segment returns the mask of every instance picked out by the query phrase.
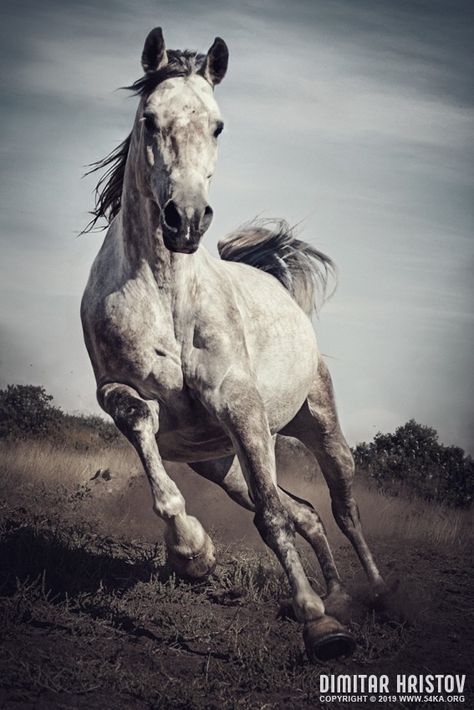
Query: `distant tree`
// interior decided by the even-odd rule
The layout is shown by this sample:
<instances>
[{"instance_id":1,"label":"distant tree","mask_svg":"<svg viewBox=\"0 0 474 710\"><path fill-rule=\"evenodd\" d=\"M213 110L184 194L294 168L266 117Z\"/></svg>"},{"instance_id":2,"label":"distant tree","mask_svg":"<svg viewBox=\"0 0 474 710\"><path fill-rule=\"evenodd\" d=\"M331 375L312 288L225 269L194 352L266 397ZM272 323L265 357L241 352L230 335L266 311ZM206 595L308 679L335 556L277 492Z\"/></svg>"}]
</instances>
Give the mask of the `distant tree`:
<instances>
[{"instance_id":1,"label":"distant tree","mask_svg":"<svg viewBox=\"0 0 474 710\"><path fill-rule=\"evenodd\" d=\"M474 497L474 462L460 447L443 445L438 440L438 434L433 428L419 424L414 419L397 428L394 433L384 434L379 432L371 443L361 443L354 448L354 456L357 466L365 472L382 489L387 493L396 495L403 489L411 491L420 497L453 506L468 507L472 504Z\"/></svg>"},{"instance_id":2,"label":"distant tree","mask_svg":"<svg viewBox=\"0 0 474 710\"><path fill-rule=\"evenodd\" d=\"M51 404L53 397L47 393L42 386L26 385L8 385L6 389L0 391L0 437L9 437L46 436L52 434L61 424L64 415L61 410Z\"/></svg>"}]
</instances>

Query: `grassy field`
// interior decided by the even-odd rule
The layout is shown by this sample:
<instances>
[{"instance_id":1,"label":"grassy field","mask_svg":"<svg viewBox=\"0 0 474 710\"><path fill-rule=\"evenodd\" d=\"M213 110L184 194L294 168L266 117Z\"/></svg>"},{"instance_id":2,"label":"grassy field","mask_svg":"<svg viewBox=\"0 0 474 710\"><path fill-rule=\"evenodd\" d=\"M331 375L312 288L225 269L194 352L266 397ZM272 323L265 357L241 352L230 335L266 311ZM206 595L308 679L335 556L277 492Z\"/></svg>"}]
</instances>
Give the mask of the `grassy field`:
<instances>
[{"instance_id":1,"label":"grassy field","mask_svg":"<svg viewBox=\"0 0 474 710\"><path fill-rule=\"evenodd\" d=\"M354 599L352 629L359 646L353 658L321 666L310 665L304 656L300 625L277 618L278 602L288 592L281 571L254 531L251 515L226 499L221 491L182 466L172 465L168 468L187 498L189 512L199 516L214 538L219 551L219 563L212 578L194 586L176 579L167 567L161 542L161 525L152 512L150 496L135 453L126 445L112 449L55 447L42 442L4 443L1 448L0 517L0 708L319 708L319 673L470 673L472 661L472 522L468 514L401 498L387 498L359 483L357 494L367 535L388 579L401 582L385 611L370 609L367 588L354 554L332 521L326 487L315 473L310 457L279 452L284 486L312 501L323 516L342 574ZM311 582L320 593L324 592L317 563L301 543Z\"/></svg>"}]
</instances>

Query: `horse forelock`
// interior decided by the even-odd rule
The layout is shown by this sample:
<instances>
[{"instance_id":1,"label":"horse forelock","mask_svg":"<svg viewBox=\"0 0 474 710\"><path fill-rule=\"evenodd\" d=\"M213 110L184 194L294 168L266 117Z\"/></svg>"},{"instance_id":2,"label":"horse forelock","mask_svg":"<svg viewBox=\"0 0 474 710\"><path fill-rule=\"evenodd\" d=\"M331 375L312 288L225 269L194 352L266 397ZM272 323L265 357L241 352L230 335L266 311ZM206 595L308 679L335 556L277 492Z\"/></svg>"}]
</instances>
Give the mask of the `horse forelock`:
<instances>
[{"instance_id":1,"label":"horse forelock","mask_svg":"<svg viewBox=\"0 0 474 710\"><path fill-rule=\"evenodd\" d=\"M106 156L90 165L90 169L86 175L109 168L100 178L95 189L95 206L91 212L92 218L81 233L82 234L95 230L102 231L120 211L125 169L130 147L133 130L125 140ZM148 72L137 80L132 85L121 88L145 99L151 95L159 85L168 79L191 76L199 73L203 66L205 59L205 55L189 50L167 50L168 61L165 66L156 71ZM108 223L98 228L97 224L104 217Z\"/></svg>"},{"instance_id":2,"label":"horse forelock","mask_svg":"<svg viewBox=\"0 0 474 710\"><path fill-rule=\"evenodd\" d=\"M136 95L146 98L164 81L171 78L184 77L190 76L199 72L204 63L205 55L189 50L167 50L168 61L167 64L156 71L148 72L129 86L123 88L132 92Z\"/></svg>"}]
</instances>

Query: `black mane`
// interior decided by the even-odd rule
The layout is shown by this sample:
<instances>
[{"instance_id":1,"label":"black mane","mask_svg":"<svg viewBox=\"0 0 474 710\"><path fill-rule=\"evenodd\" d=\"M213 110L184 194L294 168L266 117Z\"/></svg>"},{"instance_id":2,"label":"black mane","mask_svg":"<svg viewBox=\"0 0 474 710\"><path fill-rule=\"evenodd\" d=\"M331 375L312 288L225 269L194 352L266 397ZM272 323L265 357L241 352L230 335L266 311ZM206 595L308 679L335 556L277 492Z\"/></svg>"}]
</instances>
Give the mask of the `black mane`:
<instances>
[{"instance_id":1,"label":"black mane","mask_svg":"<svg viewBox=\"0 0 474 710\"><path fill-rule=\"evenodd\" d=\"M86 233L94 230L99 232L108 226L97 227L97 223L101 218L105 218L108 225L118 213L121 207L121 200L125 168L131 140L131 132L125 140L106 156L102 159L91 164L91 168L86 175L108 168L100 178L95 189L95 206L91 212L92 218L81 233ZM168 64L157 71L148 72L130 86L121 88L132 92L135 96L147 97L164 81L171 78L188 76L198 73L202 67L206 56L190 50L167 50Z\"/></svg>"},{"instance_id":2,"label":"black mane","mask_svg":"<svg viewBox=\"0 0 474 710\"><path fill-rule=\"evenodd\" d=\"M130 87L122 87L127 90L132 91L134 95L138 95L142 97L147 97L164 81L171 78L180 77L185 77L199 72L205 60L205 56L189 50L167 50L168 62L163 68L153 72L148 72L142 77L134 82Z\"/></svg>"}]
</instances>

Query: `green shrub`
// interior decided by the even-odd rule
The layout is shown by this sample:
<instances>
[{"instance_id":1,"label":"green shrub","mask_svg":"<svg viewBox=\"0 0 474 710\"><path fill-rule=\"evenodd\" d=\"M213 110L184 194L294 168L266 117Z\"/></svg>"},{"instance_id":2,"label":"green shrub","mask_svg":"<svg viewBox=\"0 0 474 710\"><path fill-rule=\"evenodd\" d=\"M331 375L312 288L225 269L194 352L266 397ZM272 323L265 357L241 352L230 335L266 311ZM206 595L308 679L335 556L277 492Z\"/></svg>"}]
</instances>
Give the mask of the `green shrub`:
<instances>
[{"instance_id":1,"label":"green shrub","mask_svg":"<svg viewBox=\"0 0 474 710\"><path fill-rule=\"evenodd\" d=\"M51 404L53 397L48 394L42 386L26 385L8 385L5 390L0 390L0 437L15 437L20 438L52 435L60 425L64 416L61 410Z\"/></svg>"},{"instance_id":2,"label":"green shrub","mask_svg":"<svg viewBox=\"0 0 474 710\"><path fill-rule=\"evenodd\" d=\"M66 414L59 408L52 404L53 398L42 386L9 384L6 389L0 391L0 438L20 439L29 438L46 438L55 443L62 444L66 442L81 450L99 446L125 443L125 440L112 422L108 421L97 415L76 415Z\"/></svg>"},{"instance_id":3,"label":"green shrub","mask_svg":"<svg viewBox=\"0 0 474 710\"><path fill-rule=\"evenodd\" d=\"M443 445L438 440L438 433L432 428L419 424L412 419L393 433L383 434L379 432L371 443L362 443L357 445L353 452L357 466L386 493L396 495L403 489L410 491L425 499L457 507L468 507L472 504L474 495L474 462L460 447Z\"/></svg>"}]
</instances>

